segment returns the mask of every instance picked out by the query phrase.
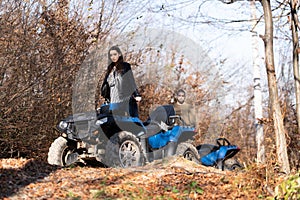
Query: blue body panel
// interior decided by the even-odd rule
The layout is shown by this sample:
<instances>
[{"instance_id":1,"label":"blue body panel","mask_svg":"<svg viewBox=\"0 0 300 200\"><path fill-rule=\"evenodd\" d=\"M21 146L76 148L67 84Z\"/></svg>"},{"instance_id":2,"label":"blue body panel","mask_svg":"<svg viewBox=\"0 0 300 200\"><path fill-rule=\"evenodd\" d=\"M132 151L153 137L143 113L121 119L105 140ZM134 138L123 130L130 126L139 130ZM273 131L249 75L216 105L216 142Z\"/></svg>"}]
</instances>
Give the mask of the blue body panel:
<instances>
[{"instance_id":1,"label":"blue body panel","mask_svg":"<svg viewBox=\"0 0 300 200\"><path fill-rule=\"evenodd\" d=\"M171 141L173 142L177 142L182 132L182 127L178 126L174 126L172 129L165 132L159 132L159 133L148 138L149 145L153 148L160 148L166 145L167 145L167 143Z\"/></svg>"},{"instance_id":2,"label":"blue body panel","mask_svg":"<svg viewBox=\"0 0 300 200\"><path fill-rule=\"evenodd\" d=\"M114 116L114 118L116 121L129 122L138 123L142 125L144 127L142 124L144 123L140 120L140 119L136 117L122 116L116 116L118 115Z\"/></svg>"},{"instance_id":3,"label":"blue body panel","mask_svg":"<svg viewBox=\"0 0 300 200\"><path fill-rule=\"evenodd\" d=\"M216 151L214 151L210 153L205 156L204 156L200 159L202 164L207 166L211 166L215 165L218 160L220 160L224 159L227 153L227 151L235 149L237 149L237 147L232 145L233 146L222 146Z\"/></svg>"}]
</instances>

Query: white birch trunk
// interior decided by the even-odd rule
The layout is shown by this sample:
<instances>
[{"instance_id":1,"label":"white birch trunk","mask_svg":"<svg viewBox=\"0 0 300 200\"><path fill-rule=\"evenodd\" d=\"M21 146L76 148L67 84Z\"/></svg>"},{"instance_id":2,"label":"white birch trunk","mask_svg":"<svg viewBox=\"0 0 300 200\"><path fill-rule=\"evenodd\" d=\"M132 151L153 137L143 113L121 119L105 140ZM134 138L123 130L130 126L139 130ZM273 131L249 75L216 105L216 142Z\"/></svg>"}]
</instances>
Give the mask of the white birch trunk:
<instances>
[{"instance_id":1,"label":"white birch trunk","mask_svg":"<svg viewBox=\"0 0 300 200\"><path fill-rule=\"evenodd\" d=\"M265 153L264 138L263 125L258 120L263 118L262 109L262 102L261 81L260 71L259 60L259 52L257 35L253 33L252 37L253 57L253 69L254 91L254 109L255 125L256 133L257 155L257 162L260 163L265 163ZM255 27L256 23L255 18L256 20L256 15L255 0L251 0L251 17L253 21L253 28Z\"/></svg>"}]
</instances>

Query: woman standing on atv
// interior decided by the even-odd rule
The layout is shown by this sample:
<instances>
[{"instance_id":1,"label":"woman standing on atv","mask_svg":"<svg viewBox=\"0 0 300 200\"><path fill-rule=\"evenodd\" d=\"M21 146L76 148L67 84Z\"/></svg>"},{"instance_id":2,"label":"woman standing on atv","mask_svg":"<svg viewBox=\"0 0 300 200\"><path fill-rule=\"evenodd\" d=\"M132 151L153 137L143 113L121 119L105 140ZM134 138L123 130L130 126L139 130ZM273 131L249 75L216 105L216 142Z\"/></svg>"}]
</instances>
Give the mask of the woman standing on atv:
<instances>
[{"instance_id":1,"label":"woman standing on atv","mask_svg":"<svg viewBox=\"0 0 300 200\"><path fill-rule=\"evenodd\" d=\"M131 65L123 60L123 56L121 51L118 46L112 46L108 52L108 60L109 64L106 70L105 78L101 87L101 94L106 100L110 102L110 109L113 114L123 115L126 113L133 117L138 117L138 110L137 101L141 101L141 96L139 95L133 74L131 69Z\"/></svg>"}]
</instances>

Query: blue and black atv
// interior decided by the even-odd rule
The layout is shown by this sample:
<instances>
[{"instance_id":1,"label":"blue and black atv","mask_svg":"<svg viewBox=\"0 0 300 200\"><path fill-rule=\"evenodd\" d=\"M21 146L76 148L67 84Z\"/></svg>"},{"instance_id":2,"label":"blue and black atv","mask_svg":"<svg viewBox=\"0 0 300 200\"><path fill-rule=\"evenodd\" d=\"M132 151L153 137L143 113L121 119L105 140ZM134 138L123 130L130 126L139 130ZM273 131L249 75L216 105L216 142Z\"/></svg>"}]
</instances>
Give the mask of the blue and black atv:
<instances>
[{"instance_id":1,"label":"blue and black atv","mask_svg":"<svg viewBox=\"0 0 300 200\"><path fill-rule=\"evenodd\" d=\"M90 158L94 158L108 167L121 167L142 166L149 162L166 157L176 155L180 155L189 160L199 163L200 158L196 148L191 143L196 133L195 128L183 125L178 122L182 121L181 117L176 114L172 105L167 105L159 106L151 113L146 121L142 122L139 118L113 114L112 107L108 104L104 104L97 111L74 114L63 120L58 125L58 129L61 135L51 144L48 154L48 163L53 165L66 166L78 162L84 162Z\"/></svg>"},{"instance_id":2,"label":"blue and black atv","mask_svg":"<svg viewBox=\"0 0 300 200\"><path fill-rule=\"evenodd\" d=\"M220 138L216 139L216 145L212 144L202 144L197 146L196 148L198 151L200 158L200 162L202 165L209 166L224 170L232 170L239 169L243 168L241 164L239 163L237 159L233 159L233 158L240 150L240 149L237 145L233 145L225 138Z\"/></svg>"}]
</instances>

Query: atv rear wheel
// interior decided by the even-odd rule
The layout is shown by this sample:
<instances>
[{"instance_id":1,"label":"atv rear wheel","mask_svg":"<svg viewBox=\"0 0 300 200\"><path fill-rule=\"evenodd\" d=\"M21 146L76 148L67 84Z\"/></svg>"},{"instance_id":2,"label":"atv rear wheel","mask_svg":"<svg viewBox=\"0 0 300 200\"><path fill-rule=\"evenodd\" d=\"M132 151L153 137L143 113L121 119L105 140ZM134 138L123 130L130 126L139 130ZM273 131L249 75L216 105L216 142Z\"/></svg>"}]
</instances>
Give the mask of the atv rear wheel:
<instances>
[{"instance_id":1,"label":"atv rear wheel","mask_svg":"<svg viewBox=\"0 0 300 200\"><path fill-rule=\"evenodd\" d=\"M109 167L119 167L126 168L130 167L141 166L145 164L144 157L142 152L141 145L137 138L131 133L126 131L122 131L120 132L115 134L111 137L106 146L104 164L108 166Z\"/></svg>"},{"instance_id":2,"label":"atv rear wheel","mask_svg":"<svg viewBox=\"0 0 300 200\"><path fill-rule=\"evenodd\" d=\"M239 169L243 169L242 165L235 159L231 158L224 161L220 160L216 163L215 167L218 169L221 169L222 171L227 170L231 171Z\"/></svg>"},{"instance_id":3,"label":"atv rear wheel","mask_svg":"<svg viewBox=\"0 0 300 200\"><path fill-rule=\"evenodd\" d=\"M58 137L51 145L49 149L48 156L48 160L47 158L48 163L52 165L63 166L67 166L71 164L67 159L69 155L71 155L74 151L75 147L68 146L68 140L62 137Z\"/></svg>"},{"instance_id":4,"label":"atv rear wheel","mask_svg":"<svg viewBox=\"0 0 300 200\"><path fill-rule=\"evenodd\" d=\"M193 161L198 164L200 163L199 158L200 160L200 157L196 148L190 143L184 142L182 143L181 143L177 146L176 155L182 155L184 158L188 160Z\"/></svg>"},{"instance_id":5,"label":"atv rear wheel","mask_svg":"<svg viewBox=\"0 0 300 200\"><path fill-rule=\"evenodd\" d=\"M238 161L238 160L231 158L227 160L226 160L224 164L224 169L232 171L232 170L243 169L243 167Z\"/></svg>"}]
</instances>

